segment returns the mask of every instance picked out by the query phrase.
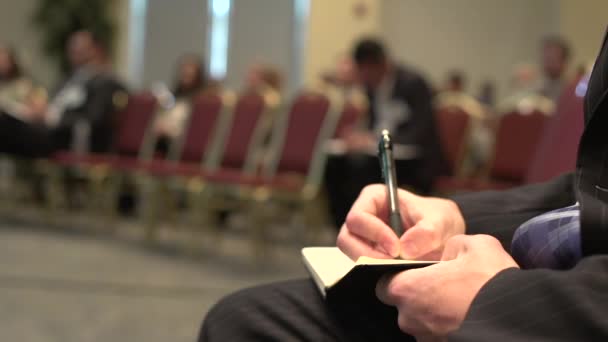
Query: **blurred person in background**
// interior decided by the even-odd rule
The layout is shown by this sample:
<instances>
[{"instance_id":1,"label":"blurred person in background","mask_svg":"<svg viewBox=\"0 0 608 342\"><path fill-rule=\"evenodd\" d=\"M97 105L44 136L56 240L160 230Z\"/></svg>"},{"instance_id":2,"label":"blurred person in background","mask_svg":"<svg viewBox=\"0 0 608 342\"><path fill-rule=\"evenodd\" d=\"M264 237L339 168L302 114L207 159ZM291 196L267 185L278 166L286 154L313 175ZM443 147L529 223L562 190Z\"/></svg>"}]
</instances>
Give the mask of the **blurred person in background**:
<instances>
[{"instance_id":1,"label":"blurred person in background","mask_svg":"<svg viewBox=\"0 0 608 342\"><path fill-rule=\"evenodd\" d=\"M92 32L83 30L73 33L66 44L66 52L71 68L69 75L60 85L51 97L50 102L30 104L27 110L23 113L28 120L24 121L6 113L0 114L0 152L10 153L27 157L43 157L59 149L73 149L75 144L87 146L77 148L98 152L108 151L111 146L114 121L114 114L116 110L115 96L126 89L115 77L108 62L107 48L104 42Z\"/></svg>"},{"instance_id":2,"label":"blurred person in background","mask_svg":"<svg viewBox=\"0 0 608 342\"><path fill-rule=\"evenodd\" d=\"M571 55L569 44L560 36L548 36L543 41L541 54L543 77L542 83L539 90L539 94L544 96L556 102L561 93L567 79L566 75Z\"/></svg>"},{"instance_id":3,"label":"blurred person in background","mask_svg":"<svg viewBox=\"0 0 608 342\"><path fill-rule=\"evenodd\" d=\"M175 76L173 91L173 100L171 104L166 104L165 108L156 119L153 127L157 137L157 141L156 150L163 153L167 153L172 142L182 133L190 112L192 100L206 90L212 85L206 72L204 67L204 63L201 57L195 54L184 54L178 61Z\"/></svg>"},{"instance_id":4,"label":"blurred person in background","mask_svg":"<svg viewBox=\"0 0 608 342\"><path fill-rule=\"evenodd\" d=\"M466 83L466 77L463 71L459 70L453 70L448 73L446 81L442 91L446 92L461 93L465 93Z\"/></svg>"},{"instance_id":5,"label":"blurred person in background","mask_svg":"<svg viewBox=\"0 0 608 342\"><path fill-rule=\"evenodd\" d=\"M282 92L283 84L283 76L281 72L278 68L267 64L256 63L251 65L248 69L245 81L245 90L271 90L280 94Z\"/></svg>"},{"instance_id":6,"label":"blurred person in background","mask_svg":"<svg viewBox=\"0 0 608 342\"><path fill-rule=\"evenodd\" d=\"M326 186L329 197L330 207L336 227L341 227L350 207L360 192L366 185L381 181L381 173L375 153L378 139L382 130L386 129L390 131L395 144L414 148L415 156L397 160L398 179L402 186L413 188L422 193L429 193L436 178L448 169L442 152L434 115L432 94L427 82L415 71L392 61L384 46L379 40L366 38L359 41L354 47L352 56L355 63L357 78L366 93L369 106L366 122L363 129L353 131L344 139L347 151L346 155L329 158L326 174Z\"/></svg>"},{"instance_id":7,"label":"blurred person in background","mask_svg":"<svg viewBox=\"0 0 608 342\"><path fill-rule=\"evenodd\" d=\"M0 44L0 110L11 113L15 115L20 116L25 119L22 114L27 111L27 104L34 99L34 88L33 83L24 73L17 59L16 53L12 48Z\"/></svg>"},{"instance_id":8,"label":"blurred person in background","mask_svg":"<svg viewBox=\"0 0 608 342\"><path fill-rule=\"evenodd\" d=\"M357 88L357 77L355 64L351 56L345 55L340 55L332 69L322 74L321 78L324 83L342 90L344 95L348 95L353 89Z\"/></svg>"},{"instance_id":9,"label":"blurred person in background","mask_svg":"<svg viewBox=\"0 0 608 342\"><path fill-rule=\"evenodd\" d=\"M515 107L522 105L522 100L531 98L534 95L540 95L547 102L555 103L560 95L567 80L567 72L571 54L570 48L567 42L562 38L558 36L548 36L542 41L540 55L540 72L534 65L526 64L521 64L515 67L512 78L510 95L498 104L499 112L506 112L510 111Z\"/></svg>"}]
</instances>

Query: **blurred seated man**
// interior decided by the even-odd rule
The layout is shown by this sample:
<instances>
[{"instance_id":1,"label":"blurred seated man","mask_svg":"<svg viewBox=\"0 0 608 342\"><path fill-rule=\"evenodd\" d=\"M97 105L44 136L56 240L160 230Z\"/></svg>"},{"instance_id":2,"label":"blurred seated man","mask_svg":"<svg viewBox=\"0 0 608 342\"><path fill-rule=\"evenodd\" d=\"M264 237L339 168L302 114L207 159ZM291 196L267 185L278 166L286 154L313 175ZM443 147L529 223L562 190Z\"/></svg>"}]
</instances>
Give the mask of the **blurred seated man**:
<instances>
[{"instance_id":1,"label":"blurred seated man","mask_svg":"<svg viewBox=\"0 0 608 342\"><path fill-rule=\"evenodd\" d=\"M556 36L547 36L542 43L541 59L542 63L543 79L538 91L540 95L542 95L556 102L562 91L567 81L567 71L571 53L569 45L562 37Z\"/></svg>"},{"instance_id":2,"label":"blurred seated man","mask_svg":"<svg viewBox=\"0 0 608 342\"><path fill-rule=\"evenodd\" d=\"M499 101L498 108L499 112L507 112L520 105L524 99L528 99L534 95L538 95L550 102L555 103L559 97L567 81L567 71L570 58L570 47L564 39L558 36L550 36L542 40L540 56L541 61L540 66L540 73L534 65L526 64L519 64L514 70L511 83L511 90L506 99Z\"/></svg>"},{"instance_id":3,"label":"blurred seated man","mask_svg":"<svg viewBox=\"0 0 608 342\"><path fill-rule=\"evenodd\" d=\"M349 208L365 185L380 181L380 171L377 159L374 155L379 134L385 128L391 132L394 142L414 148L416 155L397 161L399 182L424 194L429 192L436 177L445 171L446 167L441 148L434 116L431 91L427 83L418 73L411 69L393 62L381 42L374 39L363 39L356 44L352 53L356 68L357 78L365 89L369 104L365 129L355 130L344 138L348 152L345 156L332 156L328 162L325 182L329 197L331 210L337 228L344 220Z\"/></svg>"},{"instance_id":4,"label":"blurred seated man","mask_svg":"<svg viewBox=\"0 0 608 342\"><path fill-rule=\"evenodd\" d=\"M66 51L71 68L69 75L47 103L43 101L34 101L17 113L6 111L0 114L0 152L27 157L44 157L57 150L73 148L77 140L79 144L89 146L79 147L96 152L104 152L110 148L114 124L113 115L116 111L115 100L117 94L125 90L111 72L107 59L106 48L103 42L90 31L78 31L71 35L66 45ZM78 135L79 139L73 139Z\"/></svg>"},{"instance_id":5,"label":"blurred seated man","mask_svg":"<svg viewBox=\"0 0 608 342\"><path fill-rule=\"evenodd\" d=\"M463 72L459 70L453 70L448 73L446 81L444 86L442 90L444 92L461 93L465 92L466 85L466 81L465 76Z\"/></svg>"}]
</instances>

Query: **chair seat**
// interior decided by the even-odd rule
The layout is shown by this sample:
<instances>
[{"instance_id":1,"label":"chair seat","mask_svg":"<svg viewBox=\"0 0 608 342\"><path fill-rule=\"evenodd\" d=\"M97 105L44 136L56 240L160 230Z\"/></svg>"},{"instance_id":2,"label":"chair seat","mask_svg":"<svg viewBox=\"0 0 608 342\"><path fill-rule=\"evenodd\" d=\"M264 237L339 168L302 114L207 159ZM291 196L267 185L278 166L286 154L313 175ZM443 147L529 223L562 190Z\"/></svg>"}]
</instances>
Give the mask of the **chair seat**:
<instances>
[{"instance_id":1,"label":"chair seat","mask_svg":"<svg viewBox=\"0 0 608 342\"><path fill-rule=\"evenodd\" d=\"M116 160L117 156L108 154L84 154L76 153L68 151L60 151L53 154L49 160L54 163L63 166L93 166L113 163Z\"/></svg>"}]
</instances>

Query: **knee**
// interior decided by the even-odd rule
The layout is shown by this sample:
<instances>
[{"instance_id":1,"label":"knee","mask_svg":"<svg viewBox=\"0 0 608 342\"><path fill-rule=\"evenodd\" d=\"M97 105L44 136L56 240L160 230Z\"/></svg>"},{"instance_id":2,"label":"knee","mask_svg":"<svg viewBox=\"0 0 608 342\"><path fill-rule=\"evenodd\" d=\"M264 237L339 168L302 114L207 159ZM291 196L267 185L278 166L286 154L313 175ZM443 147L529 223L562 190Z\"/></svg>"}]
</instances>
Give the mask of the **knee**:
<instances>
[{"instance_id":1,"label":"knee","mask_svg":"<svg viewBox=\"0 0 608 342\"><path fill-rule=\"evenodd\" d=\"M256 310L259 310L259 304L256 298L256 293L255 289L245 289L231 294L225 297L215 304L207 313L203 321L199 336L199 341L204 341L208 342L234 340L243 340L255 325L252 325L252 316L255 316Z\"/></svg>"}]
</instances>

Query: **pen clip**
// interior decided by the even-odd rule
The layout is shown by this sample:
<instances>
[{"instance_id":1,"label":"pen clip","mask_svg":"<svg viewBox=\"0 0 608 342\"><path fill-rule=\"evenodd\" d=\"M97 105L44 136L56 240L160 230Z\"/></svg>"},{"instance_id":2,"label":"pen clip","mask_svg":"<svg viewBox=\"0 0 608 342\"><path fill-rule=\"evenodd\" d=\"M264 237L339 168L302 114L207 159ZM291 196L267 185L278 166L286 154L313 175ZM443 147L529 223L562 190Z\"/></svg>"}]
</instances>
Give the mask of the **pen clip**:
<instances>
[{"instance_id":1,"label":"pen clip","mask_svg":"<svg viewBox=\"0 0 608 342\"><path fill-rule=\"evenodd\" d=\"M387 181L389 177L388 172L391 172L388 169L387 150L392 150L392 143L389 131L385 129L381 131L381 138L378 145L378 158L380 165L381 172L383 180Z\"/></svg>"}]
</instances>

